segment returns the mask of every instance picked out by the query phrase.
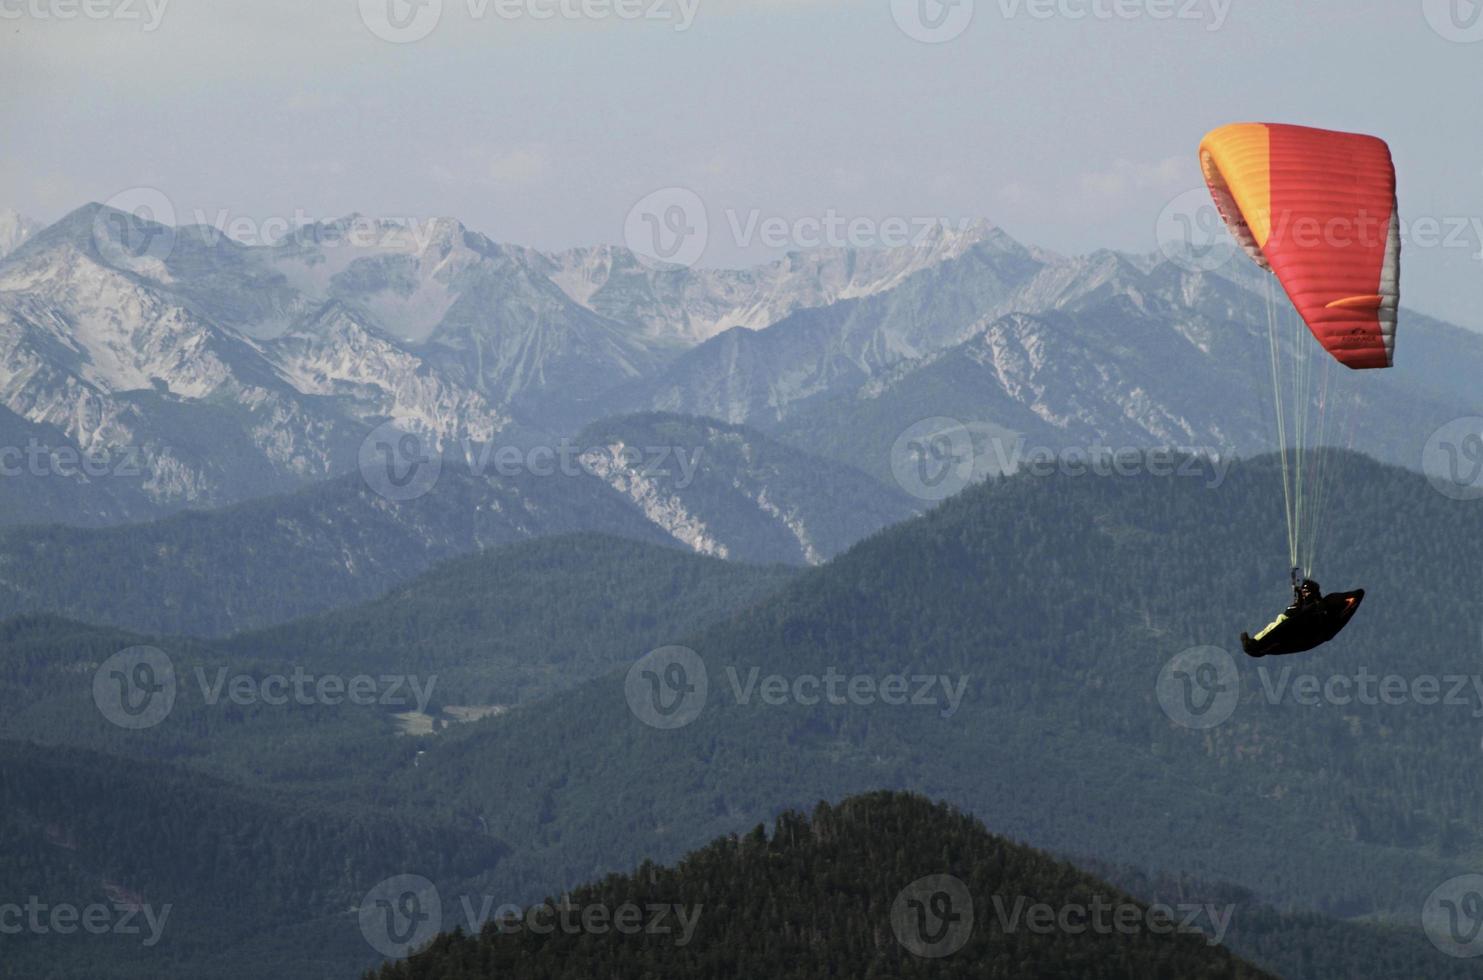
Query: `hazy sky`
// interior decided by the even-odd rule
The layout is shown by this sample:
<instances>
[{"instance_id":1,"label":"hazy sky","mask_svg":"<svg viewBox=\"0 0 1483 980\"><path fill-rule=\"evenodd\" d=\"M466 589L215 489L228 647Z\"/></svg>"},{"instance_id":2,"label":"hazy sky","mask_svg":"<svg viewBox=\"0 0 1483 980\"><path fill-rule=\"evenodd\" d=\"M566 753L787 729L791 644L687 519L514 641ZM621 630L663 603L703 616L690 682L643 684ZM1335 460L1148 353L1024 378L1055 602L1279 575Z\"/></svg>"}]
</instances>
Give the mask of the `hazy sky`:
<instances>
[{"instance_id":1,"label":"hazy sky","mask_svg":"<svg viewBox=\"0 0 1483 980\"><path fill-rule=\"evenodd\" d=\"M695 193L710 224L702 264L730 265L769 257L779 244L807 245L830 220L868 239L929 220L990 219L1021 240L1072 254L1102 247L1153 252L1165 208L1201 186L1194 152L1204 131L1231 120L1285 121L1374 133L1390 140L1401 174L1401 211L1413 229L1403 273L1406 305L1483 328L1483 8L1464 0L963 0L642 0L372 0L0 0L0 204L48 221L89 200L129 199L144 187L163 193L177 221L233 222L248 238L266 222L328 218L351 212L418 220L447 214L496 239L544 247L622 241L635 203L671 187Z\"/></svg>"}]
</instances>

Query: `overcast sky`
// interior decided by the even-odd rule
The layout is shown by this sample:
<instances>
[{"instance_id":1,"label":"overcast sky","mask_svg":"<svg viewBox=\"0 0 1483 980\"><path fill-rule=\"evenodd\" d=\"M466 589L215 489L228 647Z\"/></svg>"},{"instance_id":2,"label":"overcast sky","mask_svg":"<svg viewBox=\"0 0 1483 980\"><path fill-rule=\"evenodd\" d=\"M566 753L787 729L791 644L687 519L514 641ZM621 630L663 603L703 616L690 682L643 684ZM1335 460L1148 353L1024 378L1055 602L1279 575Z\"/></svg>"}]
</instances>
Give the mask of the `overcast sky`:
<instances>
[{"instance_id":1,"label":"overcast sky","mask_svg":"<svg viewBox=\"0 0 1483 980\"><path fill-rule=\"evenodd\" d=\"M1232 120L1286 121L1373 133L1390 140L1401 174L1401 212L1414 229L1404 268L1405 304L1483 329L1483 9L1461 0L965 0L946 8L934 0L440 0L100 0L0 0L0 203L47 222L90 200L110 201L148 187L165 195L178 223L234 221L249 233L266 222L362 213L415 220L448 215L496 239L548 248L622 240L635 203L672 187L697 194L710 224L702 264L735 266L827 235L828 218L867 237L929 220L991 219L1020 240L1071 254L1102 247L1156 251L1160 215L1201 186L1194 152L1204 131Z\"/></svg>"}]
</instances>

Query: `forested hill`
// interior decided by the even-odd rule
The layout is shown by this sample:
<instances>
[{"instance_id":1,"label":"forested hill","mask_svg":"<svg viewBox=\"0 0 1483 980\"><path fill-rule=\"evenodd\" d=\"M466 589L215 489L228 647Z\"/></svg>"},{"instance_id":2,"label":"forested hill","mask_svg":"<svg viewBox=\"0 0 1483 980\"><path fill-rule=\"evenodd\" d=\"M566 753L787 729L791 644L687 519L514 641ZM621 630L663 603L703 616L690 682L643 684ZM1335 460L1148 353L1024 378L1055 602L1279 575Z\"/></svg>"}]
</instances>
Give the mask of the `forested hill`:
<instances>
[{"instance_id":1,"label":"forested hill","mask_svg":"<svg viewBox=\"0 0 1483 980\"><path fill-rule=\"evenodd\" d=\"M521 914L489 921L477 937L457 932L439 937L420 954L367 975L370 980L471 980L538 977L553 980L627 980L631 978L762 978L812 980L823 977L878 978L1018 978L1022 977L1175 978L1254 978L1267 976L1214 943L1213 938L1228 923L1221 908L1149 910L1114 888L1060 861L989 834L981 824L955 810L909 794L877 793L815 808L811 818L792 811L778 818L770 838L761 825L748 834L719 839L669 868L646 865L633 875L613 876ZM1074 932L1042 924L1046 911L1064 921L1086 923ZM566 913L549 932L542 925L548 910Z\"/></svg>"}]
</instances>

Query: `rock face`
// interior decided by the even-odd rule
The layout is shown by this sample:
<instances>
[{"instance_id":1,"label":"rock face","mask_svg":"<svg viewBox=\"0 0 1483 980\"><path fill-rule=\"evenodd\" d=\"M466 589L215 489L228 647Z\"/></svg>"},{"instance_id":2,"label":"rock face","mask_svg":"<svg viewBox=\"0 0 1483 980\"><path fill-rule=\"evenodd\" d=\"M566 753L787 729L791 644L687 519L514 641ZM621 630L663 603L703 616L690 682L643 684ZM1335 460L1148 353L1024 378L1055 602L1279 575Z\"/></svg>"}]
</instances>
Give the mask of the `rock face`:
<instances>
[{"instance_id":1,"label":"rock face","mask_svg":"<svg viewBox=\"0 0 1483 980\"><path fill-rule=\"evenodd\" d=\"M509 420L482 395L437 371L424 354L385 334L358 310L335 299L294 291L268 259L224 240L211 244L198 229L168 230L99 207L88 207L30 239L0 265L0 405L31 422L53 426L85 453L137 453L146 472L142 488L157 505L213 506L330 477L353 466L357 447L371 427L384 418L402 418L443 446L462 438L488 439ZM154 246L164 238L174 239L168 251Z\"/></svg>"}]
</instances>

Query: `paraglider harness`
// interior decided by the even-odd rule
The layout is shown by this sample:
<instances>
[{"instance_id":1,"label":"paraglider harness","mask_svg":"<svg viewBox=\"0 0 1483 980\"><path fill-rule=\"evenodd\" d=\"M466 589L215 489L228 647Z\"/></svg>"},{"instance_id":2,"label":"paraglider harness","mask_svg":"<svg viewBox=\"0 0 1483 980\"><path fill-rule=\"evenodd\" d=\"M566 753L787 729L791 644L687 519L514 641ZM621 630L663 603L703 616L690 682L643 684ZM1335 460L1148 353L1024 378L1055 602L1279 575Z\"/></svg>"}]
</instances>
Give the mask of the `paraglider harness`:
<instances>
[{"instance_id":1,"label":"paraglider harness","mask_svg":"<svg viewBox=\"0 0 1483 980\"><path fill-rule=\"evenodd\" d=\"M1305 652L1331 640L1342 630L1357 610L1364 596L1364 590L1324 596L1318 583L1301 575L1300 568L1292 568L1293 603L1273 622L1253 637L1243 632L1241 639L1244 652L1254 658Z\"/></svg>"}]
</instances>

